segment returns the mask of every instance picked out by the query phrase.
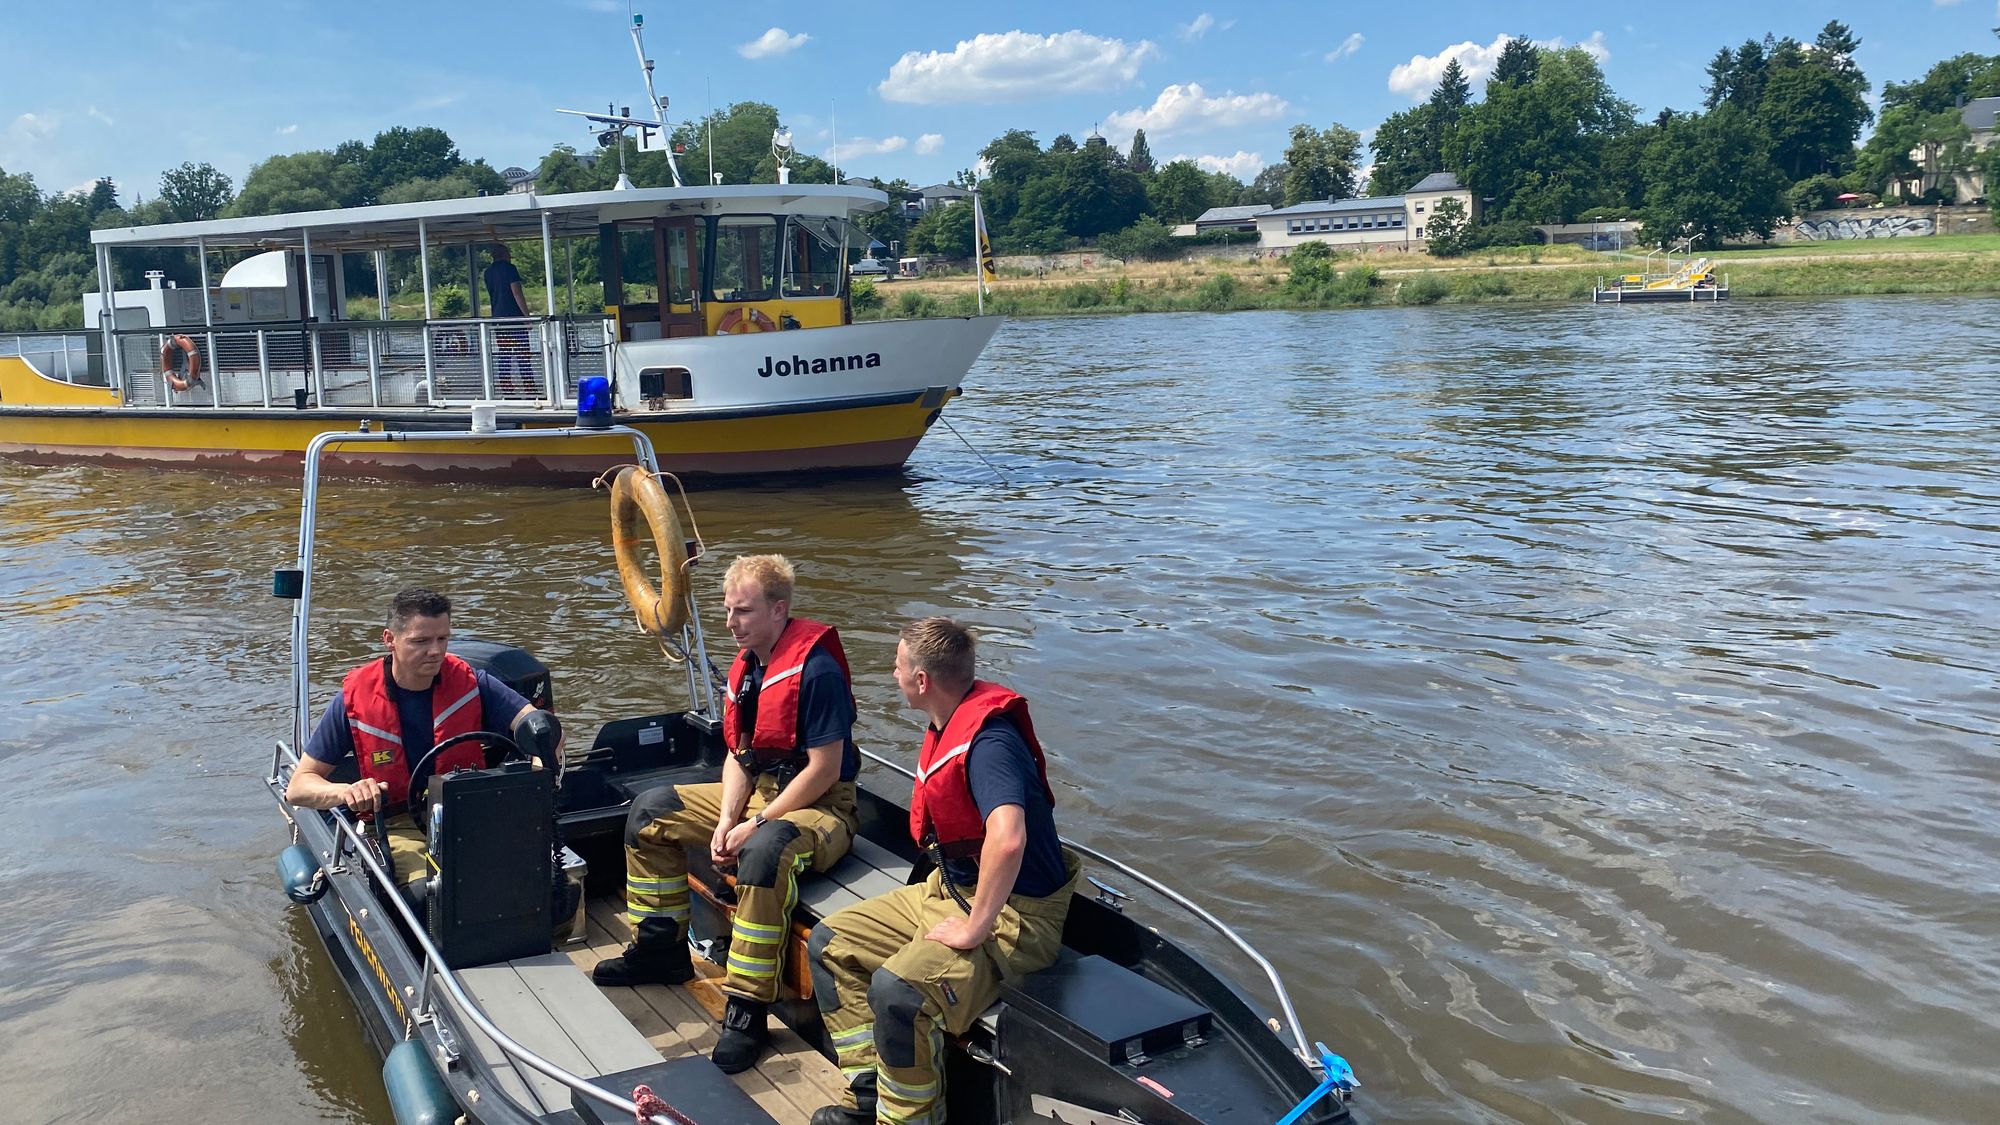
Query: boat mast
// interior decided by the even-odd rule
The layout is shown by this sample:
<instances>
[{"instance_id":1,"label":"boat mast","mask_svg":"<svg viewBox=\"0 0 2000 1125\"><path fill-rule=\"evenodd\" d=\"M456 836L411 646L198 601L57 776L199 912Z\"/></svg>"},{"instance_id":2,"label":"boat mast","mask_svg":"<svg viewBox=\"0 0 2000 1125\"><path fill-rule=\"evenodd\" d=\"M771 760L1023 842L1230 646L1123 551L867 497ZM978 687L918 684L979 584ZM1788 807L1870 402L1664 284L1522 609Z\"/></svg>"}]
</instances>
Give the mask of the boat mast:
<instances>
[{"instance_id":1,"label":"boat mast","mask_svg":"<svg viewBox=\"0 0 2000 1125\"><path fill-rule=\"evenodd\" d=\"M675 187L684 187L672 147L671 139L667 134L664 112L666 101L657 95L653 78L654 61L647 57L643 45L642 35L643 15L633 11L630 33L641 65L649 103L652 107L654 119L661 127L660 131L664 144L663 149Z\"/></svg>"}]
</instances>

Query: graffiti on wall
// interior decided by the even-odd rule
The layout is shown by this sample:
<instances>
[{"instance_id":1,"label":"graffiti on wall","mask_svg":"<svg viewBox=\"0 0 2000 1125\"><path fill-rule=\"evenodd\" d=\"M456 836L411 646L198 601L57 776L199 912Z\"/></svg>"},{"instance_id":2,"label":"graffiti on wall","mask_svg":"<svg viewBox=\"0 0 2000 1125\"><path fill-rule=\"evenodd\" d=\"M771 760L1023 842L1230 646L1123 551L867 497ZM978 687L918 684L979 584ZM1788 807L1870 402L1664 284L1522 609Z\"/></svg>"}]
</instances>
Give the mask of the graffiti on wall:
<instances>
[{"instance_id":1,"label":"graffiti on wall","mask_svg":"<svg viewBox=\"0 0 2000 1125\"><path fill-rule=\"evenodd\" d=\"M1935 233L1935 222L1932 218L1895 215L1882 217L1809 220L1797 223L1794 234L1800 239L1820 241L1927 236Z\"/></svg>"}]
</instances>

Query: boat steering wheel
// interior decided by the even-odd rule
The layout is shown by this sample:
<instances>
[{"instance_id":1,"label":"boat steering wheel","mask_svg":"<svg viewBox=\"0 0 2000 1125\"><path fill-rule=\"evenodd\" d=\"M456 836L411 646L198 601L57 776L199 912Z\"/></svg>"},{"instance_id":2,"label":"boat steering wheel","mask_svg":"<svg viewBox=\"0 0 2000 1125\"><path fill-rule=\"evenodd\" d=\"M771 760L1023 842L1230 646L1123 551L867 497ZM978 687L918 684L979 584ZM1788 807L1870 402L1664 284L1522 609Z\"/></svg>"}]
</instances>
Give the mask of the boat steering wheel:
<instances>
[{"instance_id":1,"label":"boat steering wheel","mask_svg":"<svg viewBox=\"0 0 2000 1125\"><path fill-rule=\"evenodd\" d=\"M403 812L410 812L419 807L426 793L431 776L427 769L441 752L465 742L478 740L484 742L484 757L483 768L492 769L508 761L530 761L529 755L509 736L483 730L478 730L451 736L441 741L419 758L410 771L412 782ZM384 818L378 817L378 823Z\"/></svg>"}]
</instances>

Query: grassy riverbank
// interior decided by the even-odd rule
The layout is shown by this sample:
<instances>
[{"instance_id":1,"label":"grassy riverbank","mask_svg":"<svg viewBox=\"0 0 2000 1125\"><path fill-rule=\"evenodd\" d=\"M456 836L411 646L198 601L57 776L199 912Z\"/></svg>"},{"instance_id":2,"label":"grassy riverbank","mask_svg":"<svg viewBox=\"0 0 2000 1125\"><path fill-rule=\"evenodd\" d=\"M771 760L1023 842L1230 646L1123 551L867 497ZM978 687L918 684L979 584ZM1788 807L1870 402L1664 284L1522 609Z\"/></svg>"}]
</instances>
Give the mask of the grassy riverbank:
<instances>
[{"instance_id":1,"label":"grassy riverbank","mask_svg":"<svg viewBox=\"0 0 2000 1125\"><path fill-rule=\"evenodd\" d=\"M986 303L987 310L1013 316L1132 312L1334 308L1376 305L1478 304L1588 300L1594 284L1641 268L1641 256L1595 253L1571 247L1505 249L1447 261L1415 255L1337 255L1333 282L1304 289L1289 284L1290 268L1283 260L1218 260L1120 265L1047 277L1004 275ZM1735 297L2000 292L2000 235L1959 235L1846 243L1804 243L1724 252L1716 256ZM881 307L857 311L857 319L970 315L976 307L973 277L961 274L878 285Z\"/></svg>"}]
</instances>

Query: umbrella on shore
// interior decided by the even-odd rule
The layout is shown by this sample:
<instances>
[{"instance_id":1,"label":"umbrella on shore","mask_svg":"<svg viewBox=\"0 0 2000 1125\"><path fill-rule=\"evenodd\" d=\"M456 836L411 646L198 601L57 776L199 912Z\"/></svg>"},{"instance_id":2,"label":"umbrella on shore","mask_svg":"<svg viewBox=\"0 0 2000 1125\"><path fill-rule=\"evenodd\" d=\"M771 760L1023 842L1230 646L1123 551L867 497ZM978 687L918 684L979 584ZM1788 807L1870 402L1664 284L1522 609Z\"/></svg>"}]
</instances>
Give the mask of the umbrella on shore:
<instances>
[{"instance_id":1,"label":"umbrella on shore","mask_svg":"<svg viewBox=\"0 0 2000 1125\"><path fill-rule=\"evenodd\" d=\"M1858 194L1849 192L1840 194L1835 197L1836 201L1852 201L1860 198Z\"/></svg>"}]
</instances>

